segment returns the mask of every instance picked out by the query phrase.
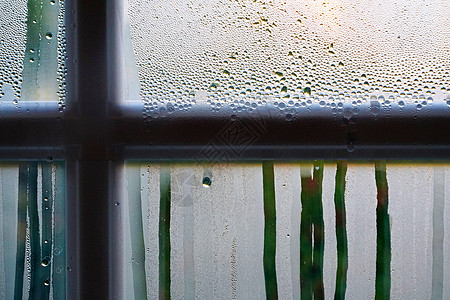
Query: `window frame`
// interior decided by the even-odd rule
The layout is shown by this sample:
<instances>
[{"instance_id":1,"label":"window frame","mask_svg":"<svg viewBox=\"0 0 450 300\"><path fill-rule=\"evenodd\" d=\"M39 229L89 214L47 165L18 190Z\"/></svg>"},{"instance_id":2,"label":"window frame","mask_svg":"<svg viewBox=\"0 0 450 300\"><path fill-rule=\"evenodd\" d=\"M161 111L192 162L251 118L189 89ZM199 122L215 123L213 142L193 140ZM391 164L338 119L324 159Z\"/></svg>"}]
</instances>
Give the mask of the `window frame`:
<instances>
[{"instance_id":1,"label":"window frame","mask_svg":"<svg viewBox=\"0 0 450 300\"><path fill-rule=\"evenodd\" d=\"M124 66L121 34L124 11L123 0L66 0L67 76L67 98L66 109L62 111L56 102L38 102L0 103L0 141L0 160L65 160L67 184L67 266L67 299L89 298L106 299L111 298L124 299L122 254L123 250L121 204L124 194L124 160L179 161L251 161L342 160L447 161L450 157L450 109L444 104L434 104L419 111L412 105L402 108L394 107L390 110L381 110L374 115L371 102L361 106L357 114L333 116L330 111L313 105L307 113L290 121L269 106L259 108L251 114L244 112L238 113L226 108L214 113L208 107L195 107L188 112L177 112L157 118L143 119L143 102L127 102L124 98L123 74ZM244 139L227 139L231 130L244 133ZM214 153L212 157L204 153ZM343 111L350 108L344 105Z\"/></svg>"}]
</instances>

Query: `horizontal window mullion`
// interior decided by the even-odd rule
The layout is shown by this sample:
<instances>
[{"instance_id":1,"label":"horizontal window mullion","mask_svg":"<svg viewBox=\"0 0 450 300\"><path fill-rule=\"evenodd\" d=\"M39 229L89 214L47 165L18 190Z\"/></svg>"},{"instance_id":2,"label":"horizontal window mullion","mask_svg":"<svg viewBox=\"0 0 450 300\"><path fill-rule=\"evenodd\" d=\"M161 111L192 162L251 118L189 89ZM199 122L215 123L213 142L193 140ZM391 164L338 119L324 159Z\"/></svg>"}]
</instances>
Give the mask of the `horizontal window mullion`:
<instances>
[{"instance_id":1,"label":"horizontal window mullion","mask_svg":"<svg viewBox=\"0 0 450 300\"><path fill-rule=\"evenodd\" d=\"M66 152L65 147L9 147L5 147L1 146L0 149L0 157L1 161L50 161L63 161L66 157Z\"/></svg>"},{"instance_id":2,"label":"horizontal window mullion","mask_svg":"<svg viewBox=\"0 0 450 300\"><path fill-rule=\"evenodd\" d=\"M0 122L4 123L6 119L7 120L11 120L32 119L34 120L58 118L61 119L63 115L64 107L57 101L22 101L18 102L8 101L2 101L0 104Z\"/></svg>"},{"instance_id":3,"label":"horizontal window mullion","mask_svg":"<svg viewBox=\"0 0 450 300\"><path fill-rule=\"evenodd\" d=\"M236 151L225 145L219 146L180 146L176 147L170 146L132 146L121 148L122 158L129 161L178 162L216 163L241 162L258 162L270 160L279 161L298 161L321 160L329 161L344 160L356 162L366 162L376 160L382 160L403 162L420 161L449 162L450 145L436 145L430 146L426 145L382 146L357 146L351 153L346 146L340 145L271 146L253 146L243 149L238 147L237 151L242 150L242 153L236 154Z\"/></svg>"},{"instance_id":4,"label":"horizontal window mullion","mask_svg":"<svg viewBox=\"0 0 450 300\"><path fill-rule=\"evenodd\" d=\"M112 155L131 159L145 158L160 160L174 159L195 160L205 151L217 151L216 155L226 156L228 160L241 160L262 158L283 159L313 158L332 159L362 159L379 158L402 159L446 159L450 154L450 123L448 119L450 111L444 104L437 104L417 110L414 106L400 108L380 109L375 114L372 105L345 106L335 115L330 109L313 105L307 109L300 108L297 115L290 118L281 110L268 106L260 108L252 112L237 112L230 108L225 107L218 112L211 112L208 107L197 106L187 111L178 111L171 113L161 110L157 113L150 114L146 112L143 102L127 102L114 107L111 114L102 120L101 129L105 130L105 145L115 150L126 149L124 153L117 153ZM23 151L13 152L12 147L29 148L28 155L35 153L40 157L49 149L60 149L67 146L90 144L91 140L85 134L90 133L89 126L98 128L95 118L91 123L85 124L82 116L62 110L57 102L23 102L18 104L3 101L0 105L0 141L0 156L6 159L15 157L20 158ZM62 154L60 150L53 151Z\"/></svg>"},{"instance_id":5,"label":"horizontal window mullion","mask_svg":"<svg viewBox=\"0 0 450 300\"><path fill-rule=\"evenodd\" d=\"M450 111L445 104L436 104L417 110L416 106L381 108L374 109L371 104L363 104L356 107L352 105L345 106L336 113L330 109L313 105L307 109L299 108L295 117L288 116L281 110L268 106L256 109L252 112L237 112L230 108L224 107L218 112L213 112L207 107L197 106L187 111L177 111L172 113L162 110L147 114L143 103L128 103L121 106L121 113L111 120L111 143L125 148L124 156L129 159L145 158L159 160L177 159L182 160L216 159L233 160L282 159L292 160L301 159L390 159L400 160L421 159L447 159L450 155Z\"/></svg>"}]
</instances>

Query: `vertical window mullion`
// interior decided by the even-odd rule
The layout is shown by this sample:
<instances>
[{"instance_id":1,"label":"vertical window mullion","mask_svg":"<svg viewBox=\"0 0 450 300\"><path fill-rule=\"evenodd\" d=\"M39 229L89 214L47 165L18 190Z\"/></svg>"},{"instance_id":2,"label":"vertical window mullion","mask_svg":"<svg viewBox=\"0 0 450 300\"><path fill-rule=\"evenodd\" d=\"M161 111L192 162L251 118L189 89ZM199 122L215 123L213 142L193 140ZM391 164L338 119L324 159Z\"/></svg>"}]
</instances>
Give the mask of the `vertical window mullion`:
<instances>
[{"instance_id":1,"label":"vertical window mullion","mask_svg":"<svg viewBox=\"0 0 450 300\"><path fill-rule=\"evenodd\" d=\"M114 273L120 273L120 269L114 268L114 253L111 249L112 234L111 225L112 197L110 167L108 137L108 96L116 93L108 90L108 74L115 70L108 65L108 32L115 29L107 28L107 9L111 1L103 0L90 1L76 0L65 21L74 29L68 36L68 51L73 55L72 60L76 62L70 72L76 73L69 79L68 110L65 122L68 144L77 145L66 149L67 157L68 232L67 237L67 259L68 269L67 294L69 299L111 299Z\"/></svg>"}]
</instances>

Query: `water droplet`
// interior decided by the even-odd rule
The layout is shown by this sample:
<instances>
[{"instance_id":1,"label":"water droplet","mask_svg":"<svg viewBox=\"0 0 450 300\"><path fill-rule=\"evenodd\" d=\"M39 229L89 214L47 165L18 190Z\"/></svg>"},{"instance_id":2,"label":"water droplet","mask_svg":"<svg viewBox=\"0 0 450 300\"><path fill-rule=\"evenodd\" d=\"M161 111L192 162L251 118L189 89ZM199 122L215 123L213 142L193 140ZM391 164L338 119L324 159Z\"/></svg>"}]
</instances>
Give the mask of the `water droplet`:
<instances>
[{"instance_id":1,"label":"water droplet","mask_svg":"<svg viewBox=\"0 0 450 300\"><path fill-rule=\"evenodd\" d=\"M377 106L372 106L371 105L370 110L373 115L378 115L380 111L380 108Z\"/></svg>"},{"instance_id":2,"label":"water droplet","mask_svg":"<svg viewBox=\"0 0 450 300\"><path fill-rule=\"evenodd\" d=\"M308 96L312 95L311 94L311 88L307 87L305 87L304 90L304 94Z\"/></svg>"},{"instance_id":3,"label":"water droplet","mask_svg":"<svg viewBox=\"0 0 450 300\"><path fill-rule=\"evenodd\" d=\"M61 254L62 252L62 248L58 246L59 247L55 247L54 250L54 255L56 255L56 256Z\"/></svg>"},{"instance_id":4,"label":"water droplet","mask_svg":"<svg viewBox=\"0 0 450 300\"><path fill-rule=\"evenodd\" d=\"M210 177L204 177L202 181L202 185L205 187L210 187L212 182Z\"/></svg>"},{"instance_id":5,"label":"water droplet","mask_svg":"<svg viewBox=\"0 0 450 300\"><path fill-rule=\"evenodd\" d=\"M348 144L347 145L347 151L351 153L352 152L353 152L355 148L354 144L350 143Z\"/></svg>"},{"instance_id":6,"label":"water droplet","mask_svg":"<svg viewBox=\"0 0 450 300\"><path fill-rule=\"evenodd\" d=\"M46 257L42 260L41 264L44 268L45 267L49 265L50 259L47 257Z\"/></svg>"},{"instance_id":7,"label":"water droplet","mask_svg":"<svg viewBox=\"0 0 450 300\"><path fill-rule=\"evenodd\" d=\"M275 73L274 71L275 75L277 75L279 77L283 77L283 73L281 72L276 71Z\"/></svg>"},{"instance_id":8,"label":"water droplet","mask_svg":"<svg viewBox=\"0 0 450 300\"><path fill-rule=\"evenodd\" d=\"M47 37L45 38L49 40L52 39L53 36L52 33L48 32L50 33L47 33L45 37Z\"/></svg>"},{"instance_id":9,"label":"water droplet","mask_svg":"<svg viewBox=\"0 0 450 300\"><path fill-rule=\"evenodd\" d=\"M381 107L380 103L377 99L377 97L373 95L373 96L370 97L370 112L374 115L378 115L380 111L380 107Z\"/></svg>"},{"instance_id":10,"label":"water droplet","mask_svg":"<svg viewBox=\"0 0 450 300\"><path fill-rule=\"evenodd\" d=\"M43 286L49 286L50 284L50 280L48 279L46 280L45 280L43 284L45 285Z\"/></svg>"}]
</instances>

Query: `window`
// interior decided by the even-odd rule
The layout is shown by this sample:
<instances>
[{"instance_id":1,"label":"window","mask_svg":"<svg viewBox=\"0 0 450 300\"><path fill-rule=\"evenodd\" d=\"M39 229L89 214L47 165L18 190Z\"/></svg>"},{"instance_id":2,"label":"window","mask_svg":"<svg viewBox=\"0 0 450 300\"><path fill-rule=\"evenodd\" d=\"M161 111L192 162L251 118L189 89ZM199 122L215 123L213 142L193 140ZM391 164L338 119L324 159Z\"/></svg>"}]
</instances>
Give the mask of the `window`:
<instances>
[{"instance_id":1,"label":"window","mask_svg":"<svg viewBox=\"0 0 450 300\"><path fill-rule=\"evenodd\" d=\"M15 86L18 70L1 69L10 82L8 88L3 84L0 160L65 160L66 182L67 298L123 298L130 279L124 277L127 269L123 259L129 245L141 247L144 242L139 235L124 237L125 230L142 229L139 219L134 227L125 223L133 213L139 215L139 209L123 201L139 199L135 187L143 188L132 167L124 168L124 161L148 160L163 166L160 176L159 250L167 251L170 223L163 216L181 212L170 208L164 200L173 196L167 190L172 180L190 172L186 166L173 167L171 176L164 167L166 162L246 162L251 164L246 172L256 171L262 182L253 184L261 190L264 202L254 209L269 209L258 219L249 207L249 214L257 219L252 225L261 229L264 221L264 239L273 239L283 228L271 213L284 199L282 194L284 167L273 162L318 161L299 177L297 184L305 185L303 200L317 199L321 191L317 182L323 180L321 172L328 172L321 160L376 161L373 191L378 190L378 208L376 216L381 224L376 233L380 235L380 250L377 250L380 262L389 260L391 248L382 242L392 240L386 202L386 167L382 161L445 161L449 156L450 130L448 119L448 6L443 0L423 3L417 0L408 5L377 2L385 14L372 17L368 10L361 14L367 17L368 27L375 28L380 21L388 32L373 36L371 41L380 41L387 53L394 55L393 79L384 73L392 71L383 64L374 68L373 78L358 74L358 81L352 83L363 91L366 77L369 85L383 86L383 83L376 83L378 76L385 76L390 80L401 79L397 86L404 83L402 78L396 78L414 68L414 78L405 78L407 83L418 84L412 88L411 97L406 90L403 101L383 96L383 90L342 95L343 101L334 101L336 88L326 82L314 82L324 69L352 71L346 61L339 61L337 52L349 49L346 57L351 62L353 57L365 64L365 59L350 51L354 49L351 43L334 42L330 38L316 45L331 61L317 53L312 56L323 60L327 67L321 69L300 52L303 41L291 50L274 36L273 41L288 59L298 60L300 69L303 63L310 66L299 87L284 85L288 65L274 68L266 59L261 63L269 68L261 70L264 92L274 97L274 102L256 99L259 96L251 81L237 81L233 89L220 90L245 72L244 63L231 70L220 66L208 73L208 65L201 65L196 76L206 76L207 80L191 83L195 97L205 97L205 105L194 105L190 89L181 89L181 98L191 99L179 103L172 100L180 91L174 86L172 95L167 79L173 77L170 73L158 79L157 72L144 63L150 58L153 64L166 64L171 56L149 57L148 45L138 48L135 41L146 26L137 18L147 14L138 12L141 4L131 0L127 8L124 1L64 1L67 45L62 39L59 44L66 52L59 61L62 67L55 73L61 84L67 84L67 95L60 86L44 86L57 92L39 95L50 102L20 102L11 106L19 90ZM364 28L352 27L354 12L339 19L328 18L327 12L349 12L334 2L314 3L317 1L211 1L211 6L200 1L144 2L154 8L152 19L175 17L167 14L183 6L191 5L190 13L201 18L197 22L209 22L208 26L217 26L202 16L203 10L212 10L212 16L222 16L218 10L231 5L229 12L252 12L230 16L233 25L250 24L245 30L254 30L266 35L270 31L278 31L277 24L270 23L270 16L254 14L260 9L285 14L276 9L294 10L299 3L309 4L305 13L288 20L302 28L316 16L322 17L310 22L329 29L348 19L348 28L364 33ZM276 245L258 241L265 248L247 259L257 258L264 261L257 267L263 269L265 283L263 296L274 296L287 288L285 279L275 280ZM446 206L441 192L446 172L435 175L436 195L440 195L435 214L436 228L440 228L445 218L439 213ZM162 258L158 290L166 298L170 292L170 262ZM227 176L215 177L218 164L195 173L205 186L228 180ZM417 22L413 26L399 29L404 35L390 34L389 21L407 24L402 18L412 9ZM390 282L383 279L392 275L382 262L378 269L383 277L379 279L379 293L387 293ZM433 256L433 267L444 259L444 242L436 238L437 254ZM246 53L230 45L226 60L239 61ZM184 34L174 35L184 43L167 52L172 55L180 55L178 50L191 47ZM312 219L305 226L315 232L321 232L321 219ZM444 293L441 281L443 274L431 284L437 296ZM430 66L415 58L409 50L418 52L431 60ZM214 51L198 52L207 62L215 62ZM404 66L395 49L412 55ZM142 282L132 281L135 296L142 292ZM127 28L126 16L130 16L131 41L124 38ZM45 30L42 41L54 40L53 30ZM30 67L33 57L27 49L16 52L29 58ZM142 268L131 269L136 278L142 280ZM299 270L299 278L305 275L306 283L312 286L311 276ZM162 46L171 42L157 30ZM134 56L129 53L141 53L135 65L128 63ZM383 43L386 36L396 45L391 49ZM55 50L41 50L52 57L61 55ZM42 2L49 13L56 2ZM24 25L13 18L10 30ZM273 80L268 93L264 75ZM314 252L323 239L314 237ZM248 93L257 102L242 101ZM229 255L236 257L232 238ZM419 28L436 28L442 31L433 33ZM145 85L143 89L136 86L136 77ZM162 29L168 26L164 19L157 25ZM150 164L147 177L156 175ZM177 71L177 63L170 65L172 73ZM311 214L321 213L311 204ZM36 36L29 29L27 41ZM219 103L207 96L219 95ZM393 12L403 12L398 21ZM126 190L122 182L135 186ZM253 37L240 31L243 39ZM337 77L336 85L348 75ZM34 1L28 1L28 13ZM145 102L135 98L138 93ZM365 36L357 36L363 43ZM3 4L2 12L9 11ZM322 89L332 90L328 95ZM225 36L229 31L220 29ZM417 39L407 39L413 34ZM152 101L154 96L162 101ZM192 264L185 272L192 271ZM153 43L152 39L144 38L148 42Z\"/></svg>"},{"instance_id":2,"label":"window","mask_svg":"<svg viewBox=\"0 0 450 300\"><path fill-rule=\"evenodd\" d=\"M60 160L53 160L54 153L59 151L49 145L39 150L41 154L36 155L32 147L28 147L34 132L25 122L43 122L34 118L37 110L45 114L46 120L59 118L54 108L63 107L65 90L64 28L63 24L64 2L46 1L1 1L0 8L1 43L0 48L0 94L2 121L2 151L0 168L1 188L1 233L0 294L2 299L34 299L65 298L66 267L65 226L65 184L64 163ZM27 128L26 133L17 137L15 129ZM9 143L14 144L14 140L20 142L13 147L8 147ZM56 130L62 125L54 123ZM52 127L47 127L48 133L52 131ZM44 137L37 135L34 140Z\"/></svg>"}]
</instances>

